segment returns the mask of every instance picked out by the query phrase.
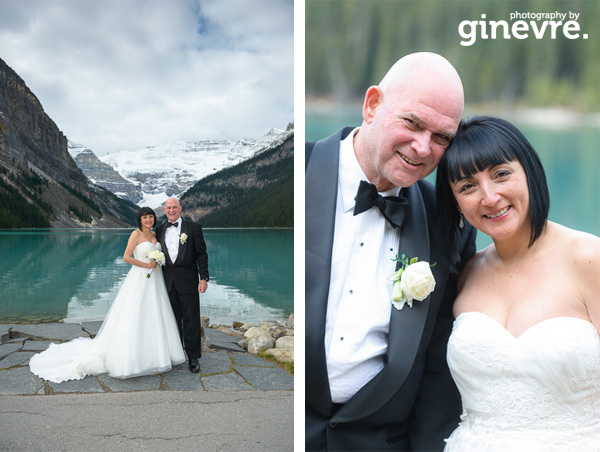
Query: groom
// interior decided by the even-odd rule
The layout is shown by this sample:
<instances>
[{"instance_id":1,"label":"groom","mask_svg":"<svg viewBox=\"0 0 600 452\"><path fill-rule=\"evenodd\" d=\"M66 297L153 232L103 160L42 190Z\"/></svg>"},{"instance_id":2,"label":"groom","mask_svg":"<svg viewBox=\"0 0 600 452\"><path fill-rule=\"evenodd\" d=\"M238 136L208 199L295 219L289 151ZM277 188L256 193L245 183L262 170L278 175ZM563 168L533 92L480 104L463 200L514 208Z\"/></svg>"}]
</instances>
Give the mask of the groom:
<instances>
[{"instance_id":1,"label":"groom","mask_svg":"<svg viewBox=\"0 0 600 452\"><path fill-rule=\"evenodd\" d=\"M177 198L168 198L163 208L168 221L157 227L156 233L166 258L163 274L170 301L189 362L189 368L191 372L198 373L200 369L198 360L201 356L201 332L199 294L206 291L209 278L207 253L201 226L194 222L181 219L181 206Z\"/></svg>"},{"instance_id":2,"label":"groom","mask_svg":"<svg viewBox=\"0 0 600 452\"><path fill-rule=\"evenodd\" d=\"M379 85L367 89L362 111L363 121L360 127L343 129L329 137L306 146L305 200L306 251L305 258L306 379L305 444L308 451L432 451L444 449L444 440L458 424L461 409L459 394L451 378L445 357L447 343L453 321L452 304L456 294L456 276L442 260L436 234L436 202L433 185L421 180L435 169L456 131L463 111L463 90L460 78L450 63L438 54L418 53L401 58L388 72ZM390 275L399 267L395 257L404 255L430 263L436 286L428 297L400 310L392 306ZM467 223L457 241L463 265L475 251L475 232ZM397 198L383 201L377 193ZM399 217L389 210L396 208L401 212Z\"/></svg>"}]
</instances>

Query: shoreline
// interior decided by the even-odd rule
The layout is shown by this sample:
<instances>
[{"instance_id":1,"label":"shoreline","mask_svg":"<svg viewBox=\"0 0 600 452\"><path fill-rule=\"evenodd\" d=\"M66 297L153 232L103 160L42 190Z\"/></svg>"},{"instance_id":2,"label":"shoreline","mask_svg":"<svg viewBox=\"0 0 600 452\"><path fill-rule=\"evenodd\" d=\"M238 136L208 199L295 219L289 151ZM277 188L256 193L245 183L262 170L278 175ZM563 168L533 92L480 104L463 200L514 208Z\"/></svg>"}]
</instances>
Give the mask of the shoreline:
<instances>
[{"instance_id":1,"label":"shoreline","mask_svg":"<svg viewBox=\"0 0 600 452\"><path fill-rule=\"evenodd\" d=\"M223 349L233 352L247 352L254 355L258 355L264 352L271 355L279 361L294 362L294 314L293 312L284 320L265 320L258 322L247 322L235 321L230 325L215 323L210 323L210 317L201 316L200 320L202 332L202 353L210 353L210 347L219 350ZM19 324L17 323L0 323L0 348L20 339L45 343L49 341L66 342L73 339L72 331L79 330L89 337L94 338L102 326L103 321L92 321L88 322L71 323L57 322ZM215 334L222 335L221 339L215 341ZM217 343L216 347L208 344L211 340ZM68 331L70 335L64 336L62 331Z\"/></svg>"},{"instance_id":2,"label":"shoreline","mask_svg":"<svg viewBox=\"0 0 600 452\"><path fill-rule=\"evenodd\" d=\"M293 310L292 312L283 314L283 317L277 318L272 317L270 318L258 320L251 320L247 321L243 320L235 319L230 322L217 319L216 321L212 322L211 320L211 316L201 315L201 320L202 326L214 329L213 326L218 327L227 327L232 328L236 324L260 324L270 322L286 323L294 313ZM84 320L66 322L62 319L56 320L48 319L48 321L10 321L6 319L0 319L0 325L49 325L53 324L74 325L79 325L95 323L97 322L101 323L105 320L93 320L88 319ZM210 323L205 325L205 319Z\"/></svg>"}]
</instances>

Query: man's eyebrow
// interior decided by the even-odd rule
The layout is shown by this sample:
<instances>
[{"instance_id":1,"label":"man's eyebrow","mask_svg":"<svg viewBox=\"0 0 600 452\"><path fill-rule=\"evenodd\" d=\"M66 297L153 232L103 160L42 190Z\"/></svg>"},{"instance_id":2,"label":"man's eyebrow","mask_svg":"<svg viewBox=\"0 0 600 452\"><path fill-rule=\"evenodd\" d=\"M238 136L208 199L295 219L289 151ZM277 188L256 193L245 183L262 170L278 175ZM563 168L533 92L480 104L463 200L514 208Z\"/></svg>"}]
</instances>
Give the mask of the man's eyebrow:
<instances>
[{"instance_id":1,"label":"man's eyebrow","mask_svg":"<svg viewBox=\"0 0 600 452\"><path fill-rule=\"evenodd\" d=\"M419 116L414 113L410 112L409 112L405 115L407 116L412 120L418 123L420 127L425 127L426 129L426 124ZM445 131L435 132L432 131L432 133L445 136L446 137L450 140L454 139L455 135L455 133Z\"/></svg>"}]
</instances>

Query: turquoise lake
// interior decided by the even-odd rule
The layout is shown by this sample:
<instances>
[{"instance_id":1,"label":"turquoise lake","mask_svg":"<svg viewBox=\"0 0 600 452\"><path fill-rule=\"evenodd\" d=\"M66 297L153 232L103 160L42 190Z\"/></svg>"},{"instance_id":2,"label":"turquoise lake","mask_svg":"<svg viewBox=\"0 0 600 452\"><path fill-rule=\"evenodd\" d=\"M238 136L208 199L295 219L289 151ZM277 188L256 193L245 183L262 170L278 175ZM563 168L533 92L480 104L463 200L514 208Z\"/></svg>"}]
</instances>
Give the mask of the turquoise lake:
<instances>
[{"instance_id":1,"label":"turquoise lake","mask_svg":"<svg viewBox=\"0 0 600 452\"><path fill-rule=\"evenodd\" d=\"M122 258L132 229L49 229L45 230L0 230L0 323L56 322L61 321L69 323L103 320L130 267ZM200 295L201 315L209 317L211 323L231 324L233 320L253 322L271 319L285 320L293 310L293 229L204 229L209 259L210 282L206 293Z\"/></svg>"}]
</instances>

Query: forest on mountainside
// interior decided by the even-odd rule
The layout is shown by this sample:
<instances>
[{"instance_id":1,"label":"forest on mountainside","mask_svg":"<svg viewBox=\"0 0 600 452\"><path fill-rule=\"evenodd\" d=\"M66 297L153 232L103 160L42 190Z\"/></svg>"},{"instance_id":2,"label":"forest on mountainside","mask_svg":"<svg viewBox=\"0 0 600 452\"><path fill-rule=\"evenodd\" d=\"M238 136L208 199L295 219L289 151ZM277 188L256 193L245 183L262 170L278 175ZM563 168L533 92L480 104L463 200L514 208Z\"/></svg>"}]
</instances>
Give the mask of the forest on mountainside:
<instances>
[{"instance_id":1,"label":"forest on mountainside","mask_svg":"<svg viewBox=\"0 0 600 452\"><path fill-rule=\"evenodd\" d=\"M184 216L200 223L205 227L280 227L289 228L294 226L294 145L292 133L283 143L260 153L241 163L214 173L200 180L181 197Z\"/></svg>"}]
</instances>

